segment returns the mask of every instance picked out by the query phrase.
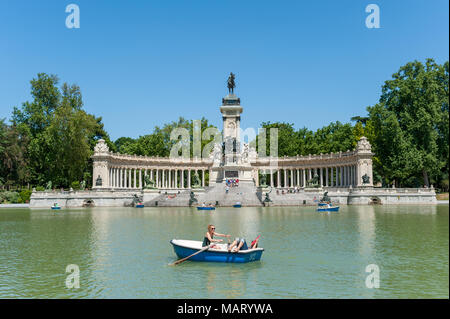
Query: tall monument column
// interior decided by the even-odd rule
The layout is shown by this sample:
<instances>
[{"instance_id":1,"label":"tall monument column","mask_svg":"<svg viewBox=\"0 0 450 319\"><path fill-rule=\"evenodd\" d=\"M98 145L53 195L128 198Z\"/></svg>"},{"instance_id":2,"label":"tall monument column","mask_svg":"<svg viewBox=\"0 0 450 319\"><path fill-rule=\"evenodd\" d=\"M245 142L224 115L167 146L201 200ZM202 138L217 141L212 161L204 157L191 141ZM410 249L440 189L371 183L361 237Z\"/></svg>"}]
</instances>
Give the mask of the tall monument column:
<instances>
[{"instance_id":1,"label":"tall monument column","mask_svg":"<svg viewBox=\"0 0 450 319\"><path fill-rule=\"evenodd\" d=\"M253 151L247 144L240 146L240 116L243 111L239 98L234 94L235 82L235 75L231 72L228 78L228 86L229 94L222 99L222 105L220 108L223 120L223 140L222 145L216 144L214 150L214 163L211 169L210 182L215 183L222 183L227 179L239 179L239 182L250 183L254 183L253 169L250 163L250 159Z\"/></svg>"}]
</instances>

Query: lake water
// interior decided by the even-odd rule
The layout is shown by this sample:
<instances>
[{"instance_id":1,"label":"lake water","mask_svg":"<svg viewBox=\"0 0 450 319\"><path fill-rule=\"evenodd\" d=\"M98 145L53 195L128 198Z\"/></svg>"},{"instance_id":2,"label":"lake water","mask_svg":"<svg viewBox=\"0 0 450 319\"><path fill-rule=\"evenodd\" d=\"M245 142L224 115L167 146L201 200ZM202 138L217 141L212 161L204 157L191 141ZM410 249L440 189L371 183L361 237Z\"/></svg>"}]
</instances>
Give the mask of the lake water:
<instances>
[{"instance_id":1,"label":"lake water","mask_svg":"<svg viewBox=\"0 0 450 319\"><path fill-rule=\"evenodd\" d=\"M449 205L432 206L343 206L339 213L324 214L315 212L315 207L261 208L219 208L214 211L199 211L189 208L118 208L64 209L56 213L50 210L0 209L0 298L449 298ZM218 233L228 233L233 236L245 236L249 242L261 234L260 246L265 248L261 261L244 264L204 263L187 261L177 266L167 266L177 258L169 242L172 238L202 240L208 224L214 224ZM79 266L80 289L66 288L66 267L69 263ZM379 269L380 288L366 288L366 266L375 263Z\"/></svg>"}]
</instances>

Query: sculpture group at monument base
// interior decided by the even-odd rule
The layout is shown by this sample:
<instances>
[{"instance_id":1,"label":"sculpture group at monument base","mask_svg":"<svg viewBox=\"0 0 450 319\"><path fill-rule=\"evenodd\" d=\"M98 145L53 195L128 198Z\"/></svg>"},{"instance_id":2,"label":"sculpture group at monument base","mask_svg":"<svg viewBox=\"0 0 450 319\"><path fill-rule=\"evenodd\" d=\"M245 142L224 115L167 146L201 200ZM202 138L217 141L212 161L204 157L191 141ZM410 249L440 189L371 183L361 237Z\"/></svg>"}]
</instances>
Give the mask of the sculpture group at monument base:
<instances>
[{"instance_id":1,"label":"sculpture group at monument base","mask_svg":"<svg viewBox=\"0 0 450 319\"><path fill-rule=\"evenodd\" d=\"M136 196L141 199L146 207L184 207L200 205L204 203L221 207L231 207L237 202L241 202L243 206L300 206L317 205L317 201L321 199L327 191L332 203L342 205L357 205L380 204L384 205L401 204L437 204L436 195L434 188L382 188L364 187L348 188L328 187L313 189L298 189L262 187L255 187L249 185L242 187L231 188L228 193L221 187L212 187L178 190L174 189L130 190L115 190L71 191L67 192L53 191L33 191L30 202L30 208L47 208L56 203L62 207L132 207ZM197 202L190 205L191 190ZM268 192L270 202L265 201Z\"/></svg>"}]
</instances>

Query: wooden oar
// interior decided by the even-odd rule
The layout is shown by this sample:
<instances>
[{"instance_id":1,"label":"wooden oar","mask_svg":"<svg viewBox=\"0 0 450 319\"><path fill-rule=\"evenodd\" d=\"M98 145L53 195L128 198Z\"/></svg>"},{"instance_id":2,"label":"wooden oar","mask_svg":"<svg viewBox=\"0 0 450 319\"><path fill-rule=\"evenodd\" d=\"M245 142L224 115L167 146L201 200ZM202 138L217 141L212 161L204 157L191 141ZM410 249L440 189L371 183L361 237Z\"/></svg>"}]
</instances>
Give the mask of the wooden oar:
<instances>
[{"instance_id":1,"label":"wooden oar","mask_svg":"<svg viewBox=\"0 0 450 319\"><path fill-rule=\"evenodd\" d=\"M206 246L197 252L189 256L178 260L171 264L169 264L169 266L173 266L179 264L192 257L202 252L207 250L208 249L213 245L215 244L211 244L207 246Z\"/></svg>"}]
</instances>

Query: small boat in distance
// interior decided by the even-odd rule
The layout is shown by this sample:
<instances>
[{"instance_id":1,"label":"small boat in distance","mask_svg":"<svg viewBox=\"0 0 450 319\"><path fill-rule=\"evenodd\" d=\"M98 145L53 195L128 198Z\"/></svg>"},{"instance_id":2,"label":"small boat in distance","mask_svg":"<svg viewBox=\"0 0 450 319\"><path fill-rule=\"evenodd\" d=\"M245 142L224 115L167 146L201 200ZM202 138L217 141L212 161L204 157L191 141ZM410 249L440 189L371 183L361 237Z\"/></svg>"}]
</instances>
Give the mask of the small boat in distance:
<instances>
[{"instance_id":1,"label":"small boat in distance","mask_svg":"<svg viewBox=\"0 0 450 319\"><path fill-rule=\"evenodd\" d=\"M235 208L241 208L242 206L240 202L235 202L237 203L232 206Z\"/></svg>"},{"instance_id":2,"label":"small boat in distance","mask_svg":"<svg viewBox=\"0 0 450 319\"><path fill-rule=\"evenodd\" d=\"M215 207L213 206L197 206L197 210L215 210Z\"/></svg>"},{"instance_id":3,"label":"small boat in distance","mask_svg":"<svg viewBox=\"0 0 450 319\"><path fill-rule=\"evenodd\" d=\"M135 208L144 208L144 204L142 203L137 203L135 206Z\"/></svg>"},{"instance_id":4,"label":"small boat in distance","mask_svg":"<svg viewBox=\"0 0 450 319\"><path fill-rule=\"evenodd\" d=\"M316 210L319 212L324 212L337 211L335 212L339 211L339 206L335 206L327 205L325 206L318 206L320 207Z\"/></svg>"},{"instance_id":5,"label":"small boat in distance","mask_svg":"<svg viewBox=\"0 0 450 319\"><path fill-rule=\"evenodd\" d=\"M193 261L214 262L241 263L256 261L260 261L264 248L258 248L242 250L242 249L237 252L228 252L228 244L215 244L214 246L188 259ZM169 242L173 245L175 254L181 259L189 256L201 250L202 248L202 241L184 240L174 239Z\"/></svg>"},{"instance_id":6,"label":"small boat in distance","mask_svg":"<svg viewBox=\"0 0 450 319\"><path fill-rule=\"evenodd\" d=\"M51 209L54 210L59 210L62 208L56 203L54 203L52 207L51 205Z\"/></svg>"}]
</instances>

